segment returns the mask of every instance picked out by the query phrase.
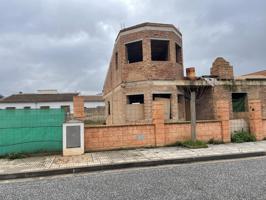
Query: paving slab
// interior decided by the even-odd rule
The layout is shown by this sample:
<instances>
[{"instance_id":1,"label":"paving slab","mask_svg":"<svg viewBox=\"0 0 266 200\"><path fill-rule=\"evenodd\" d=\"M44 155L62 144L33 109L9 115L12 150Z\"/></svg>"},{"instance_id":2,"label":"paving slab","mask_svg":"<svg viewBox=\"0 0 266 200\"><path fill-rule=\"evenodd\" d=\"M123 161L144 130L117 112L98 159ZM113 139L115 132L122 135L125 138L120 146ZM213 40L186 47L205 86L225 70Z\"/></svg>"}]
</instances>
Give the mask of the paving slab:
<instances>
[{"instance_id":1,"label":"paving slab","mask_svg":"<svg viewBox=\"0 0 266 200\"><path fill-rule=\"evenodd\" d=\"M0 180L12 178L22 178L36 176L42 176L67 173L72 173L84 171L93 171L140 166L149 166L163 164L174 164L187 162L202 161L220 159L231 159L243 157L258 156L266 155L266 141L262 141L258 142L253 142L237 144L233 143L216 145L211 145L207 148L199 149L190 149L178 147L145 148L143 148L132 150L120 150L86 153L79 156L70 156L64 157L59 155L32 157L14 160L0 159Z\"/></svg>"}]
</instances>

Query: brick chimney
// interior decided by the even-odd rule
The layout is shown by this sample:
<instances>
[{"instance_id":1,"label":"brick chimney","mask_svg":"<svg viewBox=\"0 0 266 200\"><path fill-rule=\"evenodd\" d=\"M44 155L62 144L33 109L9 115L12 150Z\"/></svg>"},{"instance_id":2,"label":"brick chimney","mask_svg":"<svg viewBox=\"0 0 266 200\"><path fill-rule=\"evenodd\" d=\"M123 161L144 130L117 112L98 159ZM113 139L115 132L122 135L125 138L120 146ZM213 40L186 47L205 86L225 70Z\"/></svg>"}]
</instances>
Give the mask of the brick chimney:
<instances>
[{"instance_id":1,"label":"brick chimney","mask_svg":"<svg viewBox=\"0 0 266 200\"><path fill-rule=\"evenodd\" d=\"M84 97L82 96L74 96L73 99L73 104L74 114L74 118L79 119L83 119L85 117L84 104Z\"/></svg>"},{"instance_id":2,"label":"brick chimney","mask_svg":"<svg viewBox=\"0 0 266 200\"><path fill-rule=\"evenodd\" d=\"M186 68L186 74L187 78L189 78L191 80L195 80L196 78L195 71L195 67L189 67L191 68Z\"/></svg>"},{"instance_id":3,"label":"brick chimney","mask_svg":"<svg viewBox=\"0 0 266 200\"><path fill-rule=\"evenodd\" d=\"M217 57L219 58L216 58L212 65L211 70L211 72L210 72L212 76L216 76L220 79L224 79L229 80L234 78L233 68L228 61L221 57Z\"/></svg>"}]
</instances>

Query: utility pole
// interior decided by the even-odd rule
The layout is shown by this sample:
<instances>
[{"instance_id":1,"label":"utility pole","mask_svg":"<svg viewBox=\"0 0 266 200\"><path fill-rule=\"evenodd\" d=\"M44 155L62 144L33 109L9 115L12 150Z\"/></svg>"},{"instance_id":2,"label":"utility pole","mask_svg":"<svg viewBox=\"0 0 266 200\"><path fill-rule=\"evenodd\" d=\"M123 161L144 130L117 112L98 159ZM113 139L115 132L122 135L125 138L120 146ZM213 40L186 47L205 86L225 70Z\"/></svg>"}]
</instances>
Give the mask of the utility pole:
<instances>
[{"instance_id":1,"label":"utility pole","mask_svg":"<svg viewBox=\"0 0 266 200\"><path fill-rule=\"evenodd\" d=\"M195 91L191 91L190 105L191 119L191 137L192 141L196 141L196 93Z\"/></svg>"}]
</instances>

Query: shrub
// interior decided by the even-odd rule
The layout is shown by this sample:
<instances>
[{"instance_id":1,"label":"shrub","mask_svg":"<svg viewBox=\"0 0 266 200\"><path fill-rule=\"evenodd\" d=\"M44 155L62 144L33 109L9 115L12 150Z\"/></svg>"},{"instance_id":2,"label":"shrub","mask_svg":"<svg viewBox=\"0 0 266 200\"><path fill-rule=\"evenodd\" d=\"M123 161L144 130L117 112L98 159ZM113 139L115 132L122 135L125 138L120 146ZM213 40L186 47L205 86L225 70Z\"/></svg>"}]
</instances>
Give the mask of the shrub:
<instances>
[{"instance_id":1,"label":"shrub","mask_svg":"<svg viewBox=\"0 0 266 200\"><path fill-rule=\"evenodd\" d=\"M207 143L206 143L202 141L196 140L197 141L188 140L183 142L180 144L184 147L191 148L206 148L208 147Z\"/></svg>"},{"instance_id":2,"label":"shrub","mask_svg":"<svg viewBox=\"0 0 266 200\"><path fill-rule=\"evenodd\" d=\"M211 144L215 144L213 145L220 144L224 144L224 142L220 140L216 140L213 138L209 140L208 143Z\"/></svg>"},{"instance_id":3,"label":"shrub","mask_svg":"<svg viewBox=\"0 0 266 200\"><path fill-rule=\"evenodd\" d=\"M28 157L28 155L21 153L11 153L7 155L6 158L10 160L21 159Z\"/></svg>"},{"instance_id":4,"label":"shrub","mask_svg":"<svg viewBox=\"0 0 266 200\"><path fill-rule=\"evenodd\" d=\"M236 143L251 142L256 141L256 140L255 136L249 133L250 132L241 131L240 132L236 132L236 133L232 135L231 140L231 141Z\"/></svg>"}]
</instances>

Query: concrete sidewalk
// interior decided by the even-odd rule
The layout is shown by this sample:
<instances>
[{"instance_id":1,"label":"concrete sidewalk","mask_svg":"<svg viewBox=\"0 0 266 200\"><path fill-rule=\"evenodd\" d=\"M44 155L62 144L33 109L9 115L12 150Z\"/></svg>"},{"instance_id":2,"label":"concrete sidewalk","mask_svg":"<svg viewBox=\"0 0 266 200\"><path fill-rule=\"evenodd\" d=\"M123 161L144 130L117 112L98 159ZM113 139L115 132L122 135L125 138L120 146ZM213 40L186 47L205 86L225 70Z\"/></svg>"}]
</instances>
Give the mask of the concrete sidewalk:
<instances>
[{"instance_id":1,"label":"concrete sidewalk","mask_svg":"<svg viewBox=\"0 0 266 200\"><path fill-rule=\"evenodd\" d=\"M15 178L21 178L53 175L58 174L82 172L89 171L93 171L123 168L132 167L149 166L167 164L172 164L211 160L226 159L231 159L245 157L266 155L266 141L261 141L259 142L253 142L237 144L231 144L209 145L209 148L199 149L189 149L177 147L148 148L132 150L123 150L99 152L87 153L83 155L79 156L63 157L59 155L36 157L32 157L21 159L12 160L4 159L0 159L0 180Z\"/></svg>"}]
</instances>

